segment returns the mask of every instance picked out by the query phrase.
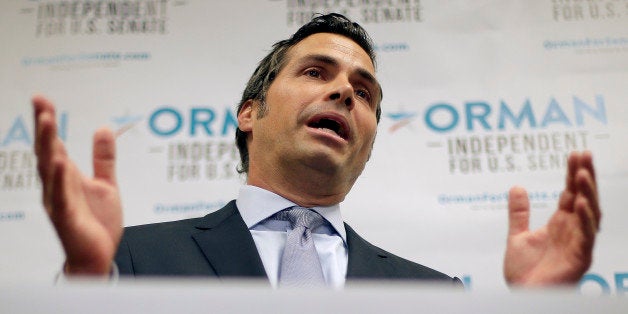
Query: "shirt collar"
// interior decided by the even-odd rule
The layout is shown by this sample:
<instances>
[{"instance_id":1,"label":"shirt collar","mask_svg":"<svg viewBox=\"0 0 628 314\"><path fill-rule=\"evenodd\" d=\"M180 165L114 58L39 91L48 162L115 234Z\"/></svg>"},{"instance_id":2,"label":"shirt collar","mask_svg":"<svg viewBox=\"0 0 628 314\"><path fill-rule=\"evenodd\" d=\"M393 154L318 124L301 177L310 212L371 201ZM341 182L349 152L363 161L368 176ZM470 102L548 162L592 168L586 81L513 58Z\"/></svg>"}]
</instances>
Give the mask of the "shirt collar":
<instances>
[{"instance_id":1,"label":"shirt collar","mask_svg":"<svg viewBox=\"0 0 628 314\"><path fill-rule=\"evenodd\" d=\"M258 187L250 185L244 185L240 188L236 203L237 207L245 223L249 229L269 217L282 210L291 207L298 205L274 193ZM346 233L340 211L339 203L333 205L323 207L319 206L311 208L322 216L327 220L346 243Z\"/></svg>"}]
</instances>

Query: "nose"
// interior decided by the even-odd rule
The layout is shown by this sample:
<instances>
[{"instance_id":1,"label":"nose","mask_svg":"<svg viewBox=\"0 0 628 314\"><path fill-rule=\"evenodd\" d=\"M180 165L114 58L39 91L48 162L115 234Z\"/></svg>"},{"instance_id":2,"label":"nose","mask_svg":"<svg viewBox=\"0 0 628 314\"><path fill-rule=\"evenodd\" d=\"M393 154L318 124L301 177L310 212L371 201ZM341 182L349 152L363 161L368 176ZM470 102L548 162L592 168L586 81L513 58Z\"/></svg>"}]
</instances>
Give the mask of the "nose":
<instances>
[{"instance_id":1,"label":"nose","mask_svg":"<svg viewBox=\"0 0 628 314\"><path fill-rule=\"evenodd\" d=\"M334 101L341 102L350 110L353 108L354 105L353 92L354 94L353 87L347 80L336 79L329 95L329 99Z\"/></svg>"}]
</instances>

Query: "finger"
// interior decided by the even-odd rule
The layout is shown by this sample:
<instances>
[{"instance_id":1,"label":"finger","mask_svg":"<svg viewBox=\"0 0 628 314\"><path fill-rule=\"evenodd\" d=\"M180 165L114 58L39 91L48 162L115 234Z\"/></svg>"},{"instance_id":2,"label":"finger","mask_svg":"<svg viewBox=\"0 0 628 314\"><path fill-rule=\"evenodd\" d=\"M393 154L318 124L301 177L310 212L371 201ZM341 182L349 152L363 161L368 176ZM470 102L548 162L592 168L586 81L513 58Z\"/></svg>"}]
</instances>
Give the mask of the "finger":
<instances>
[{"instance_id":1,"label":"finger","mask_svg":"<svg viewBox=\"0 0 628 314\"><path fill-rule=\"evenodd\" d=\"M573 192L567 189L566 189L561 193L558 204L558 209L561 210L571 213L574 211L574 202L576 194Z\"/></svg>"},{"instance_id":2,"label":"finger","mask_svg":"<svg viewBox=\"0 0 628 314\"><path fill-rule=\"evenodd\" d=\"M49 194L48 198L51 205L51 216L53 223L57 226L59 221L63 221L62 217L65 213L66 205L64 201L65 199L62 194L64 187L64 179L67 169L65 160L59 159L55 159L52 163L54 167L52 168L54 169L49 187ZM58 233L59 231L58 227L57 229Z\"/></svg>"},{"instance_id":3,"label":"finger","mask_svg":"<svg viewBox=\"0 0 628 314\"><path fill-rule=\"evenodd\" d=\"M600 222L601 216L601 211L599 205L599 200L597 192L597 188L594 180L590 172L585 168L583 168L577 173L576 180L578 191L578 195L583 197L587 204L584 208L590 216L590 218L596 230L599 229Z\"/></svg>"},{"instance_id":4,"label":"finger","mask_svg":"<svg viewBox=\"0 0 628 314\"><path fill-rule=\"evenodd\" d=\"M42 139L41 135L41 131L42 127L50 123L55 124L54 115L55 117L55 112L54 105L49 101L45 98L41 96L33 96L32 100L34 119L35 128L34 132L35 136L34 147L36 155L39 155L41 141ZM39 118L44 114L48 114L46 115L52 116L52 120L44 119L43 121Z\"/></svg>"},{"instance_id":5,"label":"finger","mask_svg":"<svg viewBox=\"0 0 628 314\"><path fill-rule=\"evenodd\" d=\"M51 192L53 218L57 231L62 238L67 230L67 226L73 223L73 219L77 214L76 210L80 208L79 204L85 201L82 196L81 174L73 163L68 158L63 159L58 159L54 161L55 166L55 170Z\"/></svg>"},{"instance_id":6,"label":"finger","mask_svg":"<svg viewBox=\"0 0 628 314\"><path fill-rule=\"evenodd\" d=\"M512 187L509 192L508 206L509 228L509 235L514 235L528 231L529 226L530 206L527 191L521 187Z\"/></svg>"},{"instance_id":7,"label":"finger","mask_svg":"<svg viewBox=\"0 0 628 314\"><path fill-rule=\"evenodd\" d=\"M54 171L55 171L52 162L55 158L55 146L57 146L55 136L56 128L49 113L45 112L39 116L40 123L38 144L37 165L38 172L42 182L43 203L47 208L50 204L50 196L51 194L50 189L53 184L51 181L51 177Z\"/></svg>"},{"instance_id":8,"label":"finger","mask_svg":"<svg viewBox=\"0 0 628 314\"><path fill-rule=\"evenodd\" d=\"M35 133L34 150L37 157L37 167L38 173L42 182L42 200L47 210L50 210L50 188L52 184L50 181L52 171L54 171L51 162L54 157L53 152L54 143L56 135L56 124L54 118L54 106L48 100L41 96L33 96L32 101L34 115Z\"/></svg>"},{"instance_id":9,"label":"finger","mask_svg":"<svg viewBox=\"0 0 628 314\"><path fill-rule=\"evenodd\" d=\"M566 177L566 183L565 190L575 192L576 187L575 184L575 176L580 165L580 154L577 152L570 152L568 159L568 167Z\"/></svg>"},{"instance_id":10,"label":"finger","mask_svg":"<svg viewBox=\"0 0 628 314\"><path fill-rule=\"evenodd\" d=\"M49 146L49 157L47 156L43 159L47 160L47 166L42 171L46 176L46 181L42 179L43 191L43 201L44 205L49 212L53 210L54 204L54 198L59 188L59 182L56 176L63 173L64 169L64 165L67 161L67 153L63 144L59 138L54 138L49 144L45 146L47 151Z\"/></svg>"},{"instance_id":11,"label":"finger","mask_svg":"<svg viewBox=\"0 0 628 314\"><path fill-rule=\"evenodd\" d=\"M50 216L56 231L65 247L66 242L71 231L69 226L72 224L72 208L69 203L69 199L66 194L70 184L69 180L71 176L68 175L71 169L68 160L54 160L54 171L51 188L51 211Z\"/></svg>"},{"instance_id":12,"label":"finger","mask_svg":"<svg viewBox=\"0 0 628 314\"><path fill-rule=\"evenodd\" d=\"M593 162L593 157L591 151L584 151L582 154L581 163L582 167L586 168L588 170L592 177L594 182L596 182L596 175Z\"/></svg>"},{"instance_id":13,"label":"finger","mask_svg":"<svg viewBox=\"0 0 628 314\"><path fill-rule=\"evenodd\" d=\"M559 205L559 210L563 210L570 213L574 212L574 203L573 203L578 192L577 189L576 177L578 170L582 167L583 159L580 153L574 151L569 154L568 161L565 188L560 197L558 205Z\"/></svg>"},{"instance_id":14,"label":"finger","mask_svg":"<svg viewBox=\"0 0 628 314\"><path fill-rule=\"evenodd\" d=\"M580 194L576 197L575 204L576 211L578 215L579 225L579 230L581 231L582 237L581 239L577 239L575 244L583 250L583 252L590 252L593 246L597 229L596 225L593 221L592 212L589 207L590 205L588 201L584 195ZM585 257L591 254L585 254L584 257Z\"/></svg>"},{"instance_id":15,"label":"finger","mask_svg":"<svg viewBox=\"0 0 628 314\"><path fill-rule=\"evenodd\" d=\"M93 161L94 175L95 177L106 181L110 183L115 184L116 179L115 174L115 139L113 134L109 129L103 128L95 131L93 142Z\"/></svg>"},{"instance_id":16,"label":"finger","mask_svg":"<svg viewBox=\"0 0 628 314\"><path fill-rule=\"evenodd\" d=\"M588 185L592 188L593 193L591 195L596 202L592 203L594 212L596 218L598 231L599 231L601 219L601 210L599 200L599 194L597 184L596 174L593 159L592 153L589 151L585 151L583 154L583 160L582 162L584 166L588 171L590 175L592 182L593 183Z\"/></svg>"},{"instance_id":17,"label":"finger","mask_svg":"<svg viewBox=\"0 0 628 314\"><path fill-rule=\"evenodd\" d=\"M52 155L52 151L56 130L56 126L50 113L44 112L38 116L38 128L36 136L35 151L36 155L38 158L38 168L41 178L45 180L47 176L45 171L42 171L49 167L50 159Z\"/></svg>"}]
</instances>

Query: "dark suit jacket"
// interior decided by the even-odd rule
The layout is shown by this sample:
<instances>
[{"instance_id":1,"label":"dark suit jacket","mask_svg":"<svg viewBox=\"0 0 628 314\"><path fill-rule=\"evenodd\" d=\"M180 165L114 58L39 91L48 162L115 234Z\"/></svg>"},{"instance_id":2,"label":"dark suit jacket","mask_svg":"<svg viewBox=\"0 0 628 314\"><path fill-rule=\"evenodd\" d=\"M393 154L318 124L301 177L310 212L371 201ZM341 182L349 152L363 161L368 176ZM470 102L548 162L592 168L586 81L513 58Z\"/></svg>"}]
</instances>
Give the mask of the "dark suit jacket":
<instances>
[{"instance_id":1,"label":"dark suit jacket","mask_svg":"<svg viewBox=\"0 0 628 314\"><path fill-rule=\"evenodd\" d=\"M253 239L236 206L234 201L230 201L225 207L204 217L170 222L130 227L126 228L115 259L121 275L148 276L204 276L225 278L238 277L267 278L264 268ZM410 279L427 280L452 283L461 285L461 281L429 268L409 261L387 252L369 243L362 238L349 226L345 224L348 248L348 260L347 279Z\"/></svg>"}]
</instances>

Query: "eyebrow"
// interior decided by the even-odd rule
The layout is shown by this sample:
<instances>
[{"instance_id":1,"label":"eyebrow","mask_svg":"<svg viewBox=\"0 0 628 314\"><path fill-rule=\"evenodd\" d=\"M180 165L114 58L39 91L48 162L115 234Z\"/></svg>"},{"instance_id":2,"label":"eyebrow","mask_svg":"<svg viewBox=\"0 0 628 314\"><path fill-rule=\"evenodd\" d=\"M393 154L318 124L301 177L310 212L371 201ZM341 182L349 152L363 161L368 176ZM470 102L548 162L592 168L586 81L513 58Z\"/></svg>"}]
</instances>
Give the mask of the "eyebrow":
<instances>
[{"instance_id":1,"label":"eyebrow","mask_svg":"<svg viewBox=\"0 0 628 314\"><path fill-rule=\"evenodd\" d=\"M309 61L316 61L327 64L333 66L338 66L339 62L334 58L327 55L321 54L311 54L303 57L302 60L306 62ZM374 86L375 90L379 95L377 96L381 97L381 86L377 80L370 72L360 66L356 71L358 75L367 81Z\"/></svg>"}]
</instances>

